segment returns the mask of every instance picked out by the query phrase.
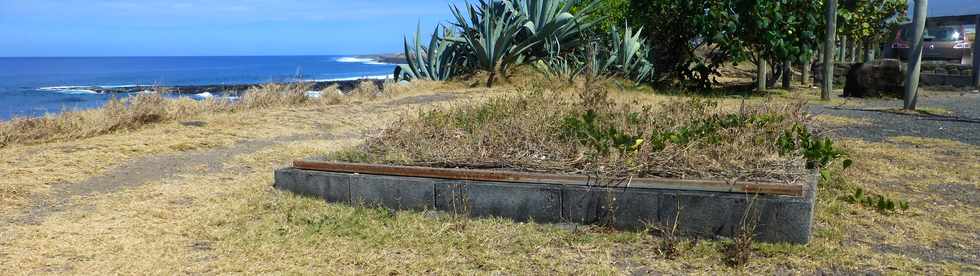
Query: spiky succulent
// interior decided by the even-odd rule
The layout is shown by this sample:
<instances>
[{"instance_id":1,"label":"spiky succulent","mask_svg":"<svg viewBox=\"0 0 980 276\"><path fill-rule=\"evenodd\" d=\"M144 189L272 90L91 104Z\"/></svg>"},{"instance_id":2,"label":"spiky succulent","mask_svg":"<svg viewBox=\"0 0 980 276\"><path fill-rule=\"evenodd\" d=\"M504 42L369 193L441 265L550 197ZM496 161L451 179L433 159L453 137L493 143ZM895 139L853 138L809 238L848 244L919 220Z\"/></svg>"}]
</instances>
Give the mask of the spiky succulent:
<instances>
[{"instance_id":1,"label":"spiky succulent","mask_svg":"<svg viewBox=\"0 0 980 276\"><path fill-rule=\"evenodd\" d=\"M451 9L456 21L455 26L461 30L459 41L465 43L469 48L475 65L491 73L487 82L487 87L491 87L498 72L505 71L507 67L522 57L521 53L536 45L536 41L529 40L521 41L517 39L518 34L525 28L525 20L521 14L515 11L510 1L481 0L478 5L465 4L466 15L455 5L451 5Z\"/></svg>"},{"instance_id":2,"label":"spiky succulent","mask_svg":"<svg viewBox=\"0 0 980 276\"><path fill-rule=\"evenodd\" d=\"M432 34L428 45L421 45L421 25L419 24L412 43L411 44L406 36L404 43L404 52L406 57L407 63L398 66L395 70L395 76L396 80L401 79L411 80L415 79L432 80L447 80L455 75L460 64L459 61L464 58L460 52L459 44L446 38L456 36L452 29L439 26L436 27Z\"/></svg>"},{"instance_id":3,"label":"spiky succulent","mask_svg":"<svg viewBox=\"0 0 980 276\"><path fill-rule=\"evenodd\" d=\"M575 54L562 55L561 44L556 43L548 47L549 56L538 61L537 66L550 78L569 82L573 82L576 77L584 71L586 67L586 63L581 61Z\"/></svg>"},{"instance_id":4,"label":"spiky succulent","mask_svg":"<svg viewBox=\"0 0 980 276\"><path fill-rule=\"evenodd\" d=\"M546 47L537 47L528 54L536 57L543 58L555 55L548 51L556 48L552 45L559 44L567 50L575 49L582 41L581 31L589 28L597 22L598 17L592 15L596 2L581 6L577 13L573 15L571 9L579 2L576 0L518 0L513 3L514 8L525 19L524 28L525 33L521 34L520 38L535 41L540 45L546 45Z\"/></svg>"},{"instance_id":5,"label":"spiky succulent","mask_svg":"<svg viewBox=\"0 0 980 276\"><path fill-rule=\"evenodd\" d=\"M645 38L641 37L642 28L638 29L634 32L631 27L627 25L621 34L617 28L613 28L612 37L611 54L607 62L607 66L612 70L616 71L624 77L628 78L636 82L642 82L647 80L653 76L653 66L647 59L649 48L646 44Z\"/></svg>"}]
</instances>

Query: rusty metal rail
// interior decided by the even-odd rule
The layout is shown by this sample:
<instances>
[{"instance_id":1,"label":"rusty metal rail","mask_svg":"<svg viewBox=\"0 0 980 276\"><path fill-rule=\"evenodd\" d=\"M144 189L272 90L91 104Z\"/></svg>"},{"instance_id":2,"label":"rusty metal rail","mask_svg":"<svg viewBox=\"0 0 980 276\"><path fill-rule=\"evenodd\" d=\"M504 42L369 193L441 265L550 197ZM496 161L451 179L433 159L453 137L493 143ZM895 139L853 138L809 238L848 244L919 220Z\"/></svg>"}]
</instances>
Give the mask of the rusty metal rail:
<instances>
[{"instance_id":1,"label":"rusty metal rail","mask_svg":"<svg viewBox=\"0 0 980 276\"><path fill-rule=\"evenodd\" d=\"M485 170L467 169L459 169L386 165L297 160L293 162L295 168L304 170L381 175L434 178L441 179L506 182L521 183L536 183L585 186L594 185L598 181L593 177L585 176ZM737 181L731 182L714 180L673 179L663 178L631 178L623 186L638 188L681 190L743 193L800 196L804 196L804 185L794 184L763 182Z\"/></svg>"}]
</instances>

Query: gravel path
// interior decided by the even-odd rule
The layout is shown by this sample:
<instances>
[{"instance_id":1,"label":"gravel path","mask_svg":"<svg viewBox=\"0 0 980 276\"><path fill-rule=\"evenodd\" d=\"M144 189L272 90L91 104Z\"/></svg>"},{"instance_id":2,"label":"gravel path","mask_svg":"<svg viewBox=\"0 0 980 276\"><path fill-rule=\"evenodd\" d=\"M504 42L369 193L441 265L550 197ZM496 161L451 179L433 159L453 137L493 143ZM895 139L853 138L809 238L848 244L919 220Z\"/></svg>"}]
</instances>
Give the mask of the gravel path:
<instances>
[{"instance_id":1,"label":"gravel path","mask_svg":"<svg viewBox=\"0 0 980 276\"><path fill-rule=\"evenodd\" d=\"M847 101L856 101L862 106L858 108L849 107L843 108L835 108L834 106L810 105L808 111L816 115L822 114L870 120L871 126L863 125L845 126L834 131L837 135L877 142L898 136L913 136L955 140L967 144L980 145L980 93L940 92L932 92L919 99L918 107L930 109L940 109L952 112L950 116L913 115L868 110L883 109L896 109L902 107L902 100L896 99L851 99Z\"/></svg>"}]
</instances>

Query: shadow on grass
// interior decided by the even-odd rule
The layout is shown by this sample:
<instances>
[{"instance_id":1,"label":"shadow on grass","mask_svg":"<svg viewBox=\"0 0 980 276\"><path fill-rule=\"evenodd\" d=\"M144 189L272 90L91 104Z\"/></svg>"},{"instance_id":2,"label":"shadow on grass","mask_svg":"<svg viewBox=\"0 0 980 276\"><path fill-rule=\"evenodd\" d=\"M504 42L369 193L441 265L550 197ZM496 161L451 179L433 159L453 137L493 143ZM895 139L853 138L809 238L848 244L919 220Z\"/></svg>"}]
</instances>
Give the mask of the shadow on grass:
<instances>
[{"instance_id":1,"label":"shadow on grass","mask_svg":"<svg viewBox=\"0 0 980 276\"><path fill-rule=\"evenodd\" d=\"M690 89L683 87L674 87L662 88L658 91L662 94L674 96L693 96L711 98L757 98L775 96L782 96L786 94L787 90L777 90L775 89L763 91L756 90L755 84L728 84L709 89Z\"/></svg>"}]
</instances>

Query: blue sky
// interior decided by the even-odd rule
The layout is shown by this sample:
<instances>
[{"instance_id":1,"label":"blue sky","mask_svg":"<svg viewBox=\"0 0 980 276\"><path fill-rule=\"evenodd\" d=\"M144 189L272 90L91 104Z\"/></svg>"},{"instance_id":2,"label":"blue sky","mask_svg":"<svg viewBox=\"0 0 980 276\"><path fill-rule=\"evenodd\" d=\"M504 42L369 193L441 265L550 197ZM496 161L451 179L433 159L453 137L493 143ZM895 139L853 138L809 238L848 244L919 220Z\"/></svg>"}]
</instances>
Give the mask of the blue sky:
<instances>
[{"instance_id":1,"label":"blue sky","mask_svg":"<svg viewBox=\"0 0 980 276\"><path fill-rule=\"evenodd\" d=\"M0 56L131 56L240 55L365 54L400 51L403 34L413 33L420 19L427 33L438 22L452 17L448 7L448 0L159 0L0 0Z\"/></svg>"},{"instance_id":2,"label":"blue sky","mask_svg":"<svg viewBox=\"0 0 980 276\"><path fill-rule=\"evenodd\" d=\"M980 14L980 0L933 0L928 2L928 12L929 16L954 16L965 15ZM914 0L910 0L909 3L910 10L913 9Z\"/></svg>"},{"instance_id":3,"label":"blue sky","mask_svg":"<svg viewBox=\"0 0 980 276\"><path fill-rule=\"evenodd\" d=\"M162 56L185 55L247 55L362 54L396 52L401 50L402 35L414 32L418 21L422 20L424 31L428 32L436 23L450 18L447 0L159 0L0 0L0 56ZM930 13L954 13L969 9L980 9L980 0L930 0Z\"/></svg>"}]
</instances>

